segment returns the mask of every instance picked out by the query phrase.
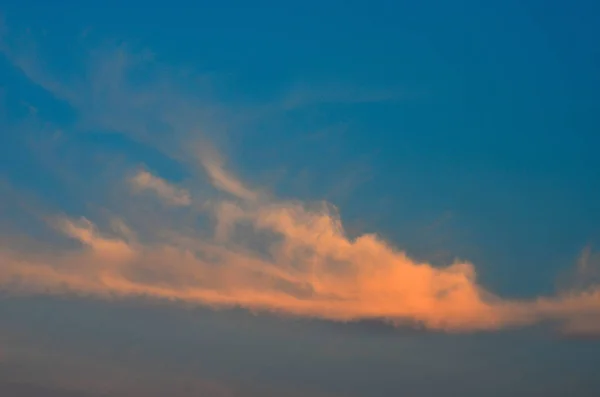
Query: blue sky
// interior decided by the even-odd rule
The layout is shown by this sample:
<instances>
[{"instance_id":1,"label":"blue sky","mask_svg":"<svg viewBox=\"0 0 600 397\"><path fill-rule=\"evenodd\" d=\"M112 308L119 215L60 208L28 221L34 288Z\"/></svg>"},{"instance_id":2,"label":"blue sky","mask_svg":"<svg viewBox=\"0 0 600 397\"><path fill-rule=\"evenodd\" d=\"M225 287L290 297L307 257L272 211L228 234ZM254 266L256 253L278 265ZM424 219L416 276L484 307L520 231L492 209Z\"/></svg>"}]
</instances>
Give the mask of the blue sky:
<instances>
[{"instance_id":1,"label":"blue sky","mask_svg":"<svg viewBox=\"0 0 600 397\"><path fill-rule=\"evenodd\" d=\"M600 242L600 99L599 6L594 1L509 1L486 4L474 1L372 2L185 2L6 2L0 5L0 121L1 257L9 270L0 273L0 314L9 320L6 334L0 333L0 381L11 387L47 387L59 394L71 389L90 397L107 392L92 379L111 378L115 395L150 395L108 369L123 364L135 379L150 379L176 394L190 391L170 389L182 379L209 379L214 395L387 395L391 393L542 396L571 394L596 395L600 387L589 370L598 364L598 341L563 338L565 331L596 329L598 322L598 246ZM458 272L468 297L472 287L501 297L500 306L474 310L476 320L452 299L428 310L412 309L413 295L399 287L386 292L400 300L392 310L375 310L373 291L359 296L360 313L343 306L299 308L288 301L288 287L267 284L267 291L287 298L263 304L238 292L255 285L252 277L233 280L218 271L208 284L242 310L211 312L205 304L222 305L211 298L192 298L184 292L196 275L185 264L189 257L171 255L192 240L243 275L237 261L280 271L288 266L304 268L315 257L285 256L285 247L308 244L311 232L332 233L331 245L318 237L308 248L328 267L321 280L347 276L336 267L341 254L329 247L347 247L360 279L381 260L403 261L397 251L409 254L408 270L420 262L442 270L458 261L476 269L476 282L463 267L432 274L445 280ZM129 272L117 280L133 281L146 301L122 285L90 281L123 260ZM378 317L416 321L430 330L419 332L372 323L366 312ZM335 224L338 214L346 232L341 238L333 231L312 229L321 220ZM87 368L86 382L68 383L69 365ZM283 209L292 215L287 226L276 222ZM345 282L327 291L346 296ZM354 237L378 235L353 246ZM53 355L66 357L50 371ZM401 282L413 276L390 270ZM347 315L359 325L336 323ZM578 294L583 283L593 298ZM319 201L328 201L329 212L319 209ZM76 263L89 263L83 275ZM545 322L567 324L557 330ZM576 297L565 304L564 291ZM166 297L157 285L171 288ZM183 303L164 304L164 297ZM35 273L46 265L50 273Z\"/></svg>"}]
</instances>

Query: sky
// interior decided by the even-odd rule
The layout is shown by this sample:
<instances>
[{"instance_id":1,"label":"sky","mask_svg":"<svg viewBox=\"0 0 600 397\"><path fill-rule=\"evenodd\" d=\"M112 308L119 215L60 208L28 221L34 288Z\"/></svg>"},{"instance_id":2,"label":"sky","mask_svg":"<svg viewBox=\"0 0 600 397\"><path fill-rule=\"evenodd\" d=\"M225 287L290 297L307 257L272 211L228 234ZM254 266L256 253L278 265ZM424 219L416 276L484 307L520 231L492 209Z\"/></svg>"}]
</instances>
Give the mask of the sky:
<instances>
[{"instance_id":1,"label":"sky","mask_svg":"<svg viewBox=\"0 0 600 397\"><path fill-rule=\"evenodd\" d=\"M598 396L600 389L596 368L600 365L600 235L600 3L592 1L343 1L99 2L3 0L0 9L0 394L21 397L186 396L232 397L475 396Z\"/></svg>"}]
</instances>

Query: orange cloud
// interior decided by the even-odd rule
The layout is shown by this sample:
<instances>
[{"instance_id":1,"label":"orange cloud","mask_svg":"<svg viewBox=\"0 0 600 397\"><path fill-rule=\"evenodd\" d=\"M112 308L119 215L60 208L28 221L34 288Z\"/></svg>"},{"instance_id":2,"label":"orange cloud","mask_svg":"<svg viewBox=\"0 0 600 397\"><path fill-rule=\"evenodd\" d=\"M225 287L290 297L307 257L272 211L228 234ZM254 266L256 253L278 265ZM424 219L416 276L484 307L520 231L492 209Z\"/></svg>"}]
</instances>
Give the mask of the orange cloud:
<instances>
[{"instance_id":1,"label":"orange cloud","mask_svg":"<svg viewBox=\"0 0 600 397\"><path fill-rule=\"evenodd\" d=\"M231 194L241 199L250 200L255 200L258 198L258 194L244 186L242 182L227 172L223 167L223 162L218 153L215 151L204 146L200 151L200 162L206 171L214 186L221 190Z\"/></svg>"},{"instance_id":2,"label":"orange cloud","mask_svg":"<svg viewBox=\"0 0 600 397\"><path fill-rule=\"evenodd\" d=\"M135 191L151 190L162 200L168 204L178 206L187 206L191 204L191 198L189 192L184 189L177 188L168 183L161 178L155 176L146 171L140 171L129 180Z\"/></svg>"},{"instance_id":3,"label":"orange cloud","mask_svg":"<svg viewBox=\"0 0 600 397\"><path fill-rule=\"evenodd\" d=\"M213 236L187 228L144 231L145 239L137 240L137 232L121 221L111 230L102 231L88 220L57 219L53 224L63 235L80 243L80 248L38 253L34 249L16 250L6 246L0 249L0 285L5 289L30 293L74 293L105 297L143 295L217 307L237 306L252 310L267 311L341 321L380 319L396 324L418 324L434 330L459 331L490 330L531 324L543 321L559 322L567 332L600 333L600 289L595 283L584 290L568 291L555 296L526 301L504 299L489 292L478 283L474 266L466 262L458 262L446 267L417 262L374 235L363 235L353 240L348 238L334 208L325 204L313 207L297 202L270 200L255 195L233 176L223 170L221 162L209 162L205 166L215 185L233 194L234 200L217 202L209 208L216 224ZM161 197L191 197L177 193L166 183L147 173L141 179L141 186L149 186Z\"/></svg>"}]
</instances>

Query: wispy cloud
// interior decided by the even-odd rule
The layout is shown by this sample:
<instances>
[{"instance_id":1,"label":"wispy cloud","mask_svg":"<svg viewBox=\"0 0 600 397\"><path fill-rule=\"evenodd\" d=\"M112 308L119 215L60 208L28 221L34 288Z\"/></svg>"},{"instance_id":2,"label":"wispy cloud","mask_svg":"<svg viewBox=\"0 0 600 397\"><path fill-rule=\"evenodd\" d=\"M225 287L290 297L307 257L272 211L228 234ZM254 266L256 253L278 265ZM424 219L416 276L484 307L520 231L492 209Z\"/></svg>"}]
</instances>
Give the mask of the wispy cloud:
<instances>
[{"instance_id":1,"label":"wispy cloud","mask_svg":"<svg viewBox=\"0 0 600 397\"><path fill-rule=\"evenodd\" d=\"M225 170L224 167L223 161L218 153L212 148L204 146L200 150L200 160L213 184L219 189L242 199L249 200L257 200L258 194L244 186L242 182L237 179Z\"/></svg>"},{"instance_id":2,"label":"wispy cloud","mask_svg":"<svg viewBox=\"0 0 600 397\"><path fill-rule=\"evenodd\" d=\"M190 194L187 190L174 187L163 179L155 176L146 171L139 171L129 180L135 191L150 190L155 192L158 197L168 204L176 206L187 206L191 204L191 199Z\"/></svg>"},{"instance_id":3,"label":"wispy cloud","mask_svg":"<svg viewBox=\"0 0 600 397\"><path fill-rule=\"evenodd\" d=\"M526 301L507 300L493 295L477 283L475 268L471 263L461 262L442 268L415 261L374 235L363 235L353 240L346 238L342 223L332 206L324 204L312 207L302 203L270 199L248 203L244 201L220 201L211 210L218 226L227 225L228 232L220 231L218 240L202 238L195 231L165 230L153 231L153 242L129 242L109 231L101 231L88 220L57 219L57 230L82 244L80 249L62 251L56 254L36 253L35 244L25 251L14 251L5 246L0 251L4 265L0 272L0 284L6 289L18 291L87 294L103 297L145 295L212 306L238 307L343 321L366 319L381 319L398 325L419 324L431 329L454 331L486 330L531 324L541 321L559 321L568 332L600 332L600 290L596 285L584 291L569 291L558 296ZM231 182L240 183L232 175Z\"/></svg>"},{"instance_id":4,"label":"wispy cloud","mask_svg":"<svg viewBox=\"0 0 600 397\"><path fill-rule=\"evenodd\" d=\"M131 178L125 170L121 176L134 192L148 191L168 205L144 214L144 206L131 212L119 209L135 207L144 202L144 195L123 195L118 198L123 205L110 209L120 220L118 225L104 218L76 218L48 213L57 238L66 238L79 244L44 250L39 248L50 243L32 235L15 245L15 238L0 241L0 289L13 292L88 295L103 298L146 296L217 307L235 307L341 321L377 319L397 325L414 324L436 330L457 331L492 330L547 321L559 322L563 329L573 332L600 332L600 287L596 284L526 301L503 298L493 294L478 282L475 266L462 260L444 268L417 261L375 234L365 234L349 239L337 210L330 204L278 199L261 193L264 189L251 187L226 168L223 158L209 145L197 146L209 134L193 134L204 119L197 116L197 108L212 109L210 105L181 94L163 79L154 80L148 85L135 86L124 71L140 60L121 48L114 54L97 53L87 75L77 83L65 84L46 75L17 56L9 55L31 77L72 104L85 124L97 128L106 128L142 139L178 159L193 176L178 186L147 171L139 171ZM197 205L198 197L189 192L205 191L209 188L227 193L227 198L217 194ZM186 219L173 218L169 209L173 205L187 212ZM211 186L194 170L200 161ZM143 227L146 216L157 220L151 228ZM212 222L195 222L200 216Z\"/></svg>"}]
</instances>

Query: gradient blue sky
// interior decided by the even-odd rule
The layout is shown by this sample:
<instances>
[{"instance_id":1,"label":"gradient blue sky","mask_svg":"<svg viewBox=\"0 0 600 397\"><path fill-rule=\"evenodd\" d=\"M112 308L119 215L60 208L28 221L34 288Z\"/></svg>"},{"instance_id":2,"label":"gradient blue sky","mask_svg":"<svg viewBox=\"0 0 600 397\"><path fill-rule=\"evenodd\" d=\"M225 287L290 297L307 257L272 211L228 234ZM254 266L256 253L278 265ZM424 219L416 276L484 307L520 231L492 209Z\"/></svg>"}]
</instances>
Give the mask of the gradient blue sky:
<instances>
[{"instance_id":1,"label":"gradient blue sky","mask_svg":"<svg viewBox=\"0 0 600 397\"><path fill-rule=\"evenodd\" d=\"M250 186L263 187L282 199L325 200L336 205L350 237L373 232L413 257L442 267L457 258L475 263L480 284L503 297L526 298L555 294L579 259L600 246L600 3L593 1L447 1L207 2L140 2L6 1L0 2L0 217L2 238L19 235L43 239L51 248L56 238L37 222L41 213L94 218L104 211L130 211L113 189L126 171L141 166L174 183L203 177L188 167L180 148L199 139L216 147L236 175ZM0 298L0 388L21 388L27 393L94 396L107 392L105 384L114 384L114 396L149 395L167 390L177 395L371 396L405 395L590 396L600 394L600 384L592 372L600 363L600 346L596 340L563 339L544 327L459 336L391 329L376 323L352 325L247 314L244 310L219 312L128 299L110 302L78 296L16 296L9 291ZM81 369L81 383L68 380L72 367ZM151 390L138 389L135 383L152 384ZM198 389L181 388L189 379Z\"/></svg>"}]
</instances>

